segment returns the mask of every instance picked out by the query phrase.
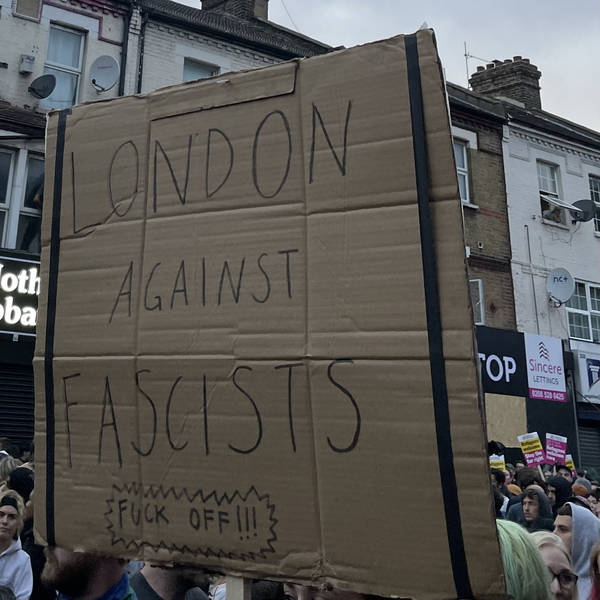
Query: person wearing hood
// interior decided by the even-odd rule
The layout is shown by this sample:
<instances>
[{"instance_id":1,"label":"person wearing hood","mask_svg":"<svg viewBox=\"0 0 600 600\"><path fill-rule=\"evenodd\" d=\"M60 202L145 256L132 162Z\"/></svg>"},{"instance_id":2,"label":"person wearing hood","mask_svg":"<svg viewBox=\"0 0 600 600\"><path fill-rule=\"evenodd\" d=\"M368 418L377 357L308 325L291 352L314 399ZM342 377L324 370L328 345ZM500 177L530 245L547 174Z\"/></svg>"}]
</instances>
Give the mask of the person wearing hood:
<instances>
[{"instance_id":1,"label":"person wearing hood","mask_svg":"<svg viewBox=\"0 0 600 600\"><path fill-rule=\"evenodd\" d=\"M547 483L548 491L548 497L552 504L554 516L556 516L558 510L561 508L571 495L571 485L564 477L557 475L548 479Z\"/></svg>"},{"instance_id":2,"label":"person wearing hood","mask_svg":"<svg viewBox=\"0 0 600 600\"><path fill-rule=\"evenodd\" d=\"M13 591L17 600L28 600L31 594L33 585L32 571L28 554L22 550L19 535L23 522L23 503L20 497L16 492L9 490L0 497L0 586L7 586Z\"/></svg>"},{"instance_id":3,"label":"person wearing hood","mask_svg":"<svg viewBox=\"0 0 600 600\"><path fill-rule=\"evenodd\" d=\"M527 488L521 498L521 502L510 507L507 516L508 520L518 523L524 527L530 532L545 530L551 531L554 526L552 511L550 501L543 491L536 487Z\"/></svg>"},{"instance_id":4,"label":"person wearing hood","mask_svg":"<svg viewBox=\"0 0 600 600\"><path fill-rule=\"evenodd\" d=\"M554 523L554 533L560 537L565 545L571 552L573 569L578 576L577 586L579 598L585 599L589 598L592 587L592 582L590 570L590 558L593 547L600 539L600 520L588 509L571 502L567 502L559 510Z\"/></svg>"}]
</instances>

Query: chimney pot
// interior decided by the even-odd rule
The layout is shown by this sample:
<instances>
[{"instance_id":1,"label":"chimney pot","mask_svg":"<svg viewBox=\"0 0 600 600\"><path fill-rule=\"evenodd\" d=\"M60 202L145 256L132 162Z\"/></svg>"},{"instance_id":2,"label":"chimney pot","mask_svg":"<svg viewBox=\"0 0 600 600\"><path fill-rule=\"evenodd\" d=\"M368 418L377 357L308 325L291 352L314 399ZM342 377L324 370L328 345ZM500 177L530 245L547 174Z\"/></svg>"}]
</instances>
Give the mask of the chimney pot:
<instances>
[{"instance_id":1,"label":"chimney pot","mask_svg":"<svg viewBox=\"0 0 600 600\"><path fill-rule=\"evenodd\" d=\"M539 82L541 73L535 65L531 64L530 60L517 55L513 59L497 60L486 64L485 68L478 66L476 72L472 74L469 81L473 91L495 97L515 100L521 103L528 109L541 109L540 87Z\"/></svg>"}]
</instances>

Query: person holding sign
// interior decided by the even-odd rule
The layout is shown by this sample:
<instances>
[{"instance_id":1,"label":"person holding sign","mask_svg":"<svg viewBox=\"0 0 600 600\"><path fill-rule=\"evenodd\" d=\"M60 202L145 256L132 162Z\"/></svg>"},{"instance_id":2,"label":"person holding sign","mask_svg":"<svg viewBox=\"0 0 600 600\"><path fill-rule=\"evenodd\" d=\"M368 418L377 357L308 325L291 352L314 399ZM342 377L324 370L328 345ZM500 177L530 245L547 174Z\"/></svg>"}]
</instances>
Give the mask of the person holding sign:
<instances>
[{"instance_id":1,"label":"person holding sign","mask_svg":"<svg viewBox=\"0 0 600 600\"><path fill-rule=\"evenodd\" d=\"M42 581L48 586L57 590L60 594L61 600L92 600L96 599L109 600L137 600L135 593L130 586L128 577L124 570L125 561L118 558L81 552L75 552L57 547L47 547L45 552L47 561L42 574Z\"/></svg>"}]
</instances>

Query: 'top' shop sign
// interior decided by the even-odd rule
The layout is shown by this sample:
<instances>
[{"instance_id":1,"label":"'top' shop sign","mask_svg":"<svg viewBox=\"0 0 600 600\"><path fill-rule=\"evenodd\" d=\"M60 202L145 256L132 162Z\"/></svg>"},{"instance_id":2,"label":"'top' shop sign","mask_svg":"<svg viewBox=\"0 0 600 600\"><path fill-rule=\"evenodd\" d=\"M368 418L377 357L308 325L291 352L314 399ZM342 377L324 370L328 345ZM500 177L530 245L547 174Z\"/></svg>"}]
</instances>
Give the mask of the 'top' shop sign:
<instances>
[{"instance_id":1,"label":"'top' shop sign","mask_svg":"<svg viewBox=\"0 0 600 600\"><path fill-rule=\"evenodd\" d=\"M39 263L31 261L4 256L0 256L0 332L7 333L17 333L21 335L35 335L35 328L37 320L37 305L40 288Z\"/></svg>"},{"instance_id":2,"label":"'top' shop sign","mask_svg":"<svg viewBox=\"0 0 600 600\"><path fill-rule=\"evenodd\" d=\"M562 346L560 339L546 336L542 336L525 333L525 346L529 392L529 397L562 402L567 402Z\"/></svg>"}]
</instances>

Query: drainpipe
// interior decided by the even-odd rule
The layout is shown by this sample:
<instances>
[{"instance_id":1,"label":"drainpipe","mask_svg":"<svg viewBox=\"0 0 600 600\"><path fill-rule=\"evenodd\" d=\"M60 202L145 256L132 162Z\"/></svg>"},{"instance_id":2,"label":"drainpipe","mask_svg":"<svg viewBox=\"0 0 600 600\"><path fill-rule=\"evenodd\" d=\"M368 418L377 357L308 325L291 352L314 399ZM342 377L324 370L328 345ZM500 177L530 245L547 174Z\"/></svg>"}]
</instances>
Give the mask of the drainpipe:
<instances>
[{"instance_id":1,"label":"drainpipe","mask_svg":"<svg viewBox=\"0 0 600 600\"><path fill-rule=\"evenodd\" d=\"M128 45L130 25L133 11L133 4L130 4L129 11L125 18L123 37L122 45L120 78L119 79L118 95L123 96L125 92L125 80L127 61Z\"/></svg>"},{"instance_id":2,"label":"drainpipe","mask_svg":"<svg viewBox=\"0 0 600 600\"><path fill-rule=\"evenodd\" d=\"M530 236L529 228L527 224L524 225L526 231L529 265L531 277L533 297L534 308L535 312L536 324L536 331L539 336L540 333L539 320L537 304L535 285L535 280L533 270L531 251Z\"/></svg>"},{"instance_id":3,"label":"drainpipe","mask_svg":"<svg viewBox=\"0 0 600 600\"><path fill-rule=\"evenodd\" d=\"M143 72L144 49L145 47L145 34L148 17L147 12L142 12L142 20L140 30L140 39L139 43L140 47L139 56L138 69L137 86L136 93L141 93Z\"/></svg>"}]
</instances>

